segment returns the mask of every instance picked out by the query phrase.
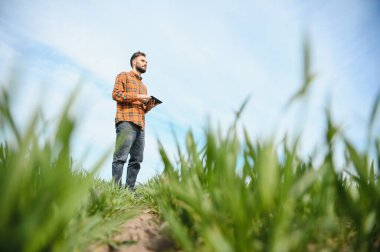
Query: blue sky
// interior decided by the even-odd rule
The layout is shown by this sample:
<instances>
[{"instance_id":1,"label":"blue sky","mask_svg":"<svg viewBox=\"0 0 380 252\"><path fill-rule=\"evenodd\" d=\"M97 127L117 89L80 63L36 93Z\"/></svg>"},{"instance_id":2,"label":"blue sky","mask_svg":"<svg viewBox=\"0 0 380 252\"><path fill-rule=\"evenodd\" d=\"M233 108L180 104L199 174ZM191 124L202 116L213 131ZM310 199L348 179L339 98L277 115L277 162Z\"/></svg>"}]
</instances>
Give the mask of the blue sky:
<instances>
[{"instance_id":1,"label":"blue sky","mask_svg":"<svg viewBox=\"0 0 380 252\"><path fill-rule=\"evenodd\" d=\"M380 87L379 61L380 55L380 4L377 0L296 1L146 1L142 3L131 1L50 1L3 0L0 4L0 69L1 85L6 85L10 66L21 66L20 87L11 87L18 96L14 100L14 110L19 124L23 125L31 112L24 107L32 108L39 104L43 106L47 120L54 122L61 106L80 80L81 91L73 113L80 121L74 137L74 158L81 160L88 169L100 154L113 148L115 137L114 127L115 103L111 98L114 79L119 72L129 70L129 59L132 53L138 50L146 52L148 60L148 72L143 76L149 92L165 102L147 115L145 160L137 181L143 182L162 170L156 142L159 137L169 152L174 152L175 146L172 134L175 130L181 140L187 129L192 128L199 137L208 119L224 128L233 121L234 112L249 94L251 99L241 120L254 139L262 139L274 135L279 138L286 132L294 133L303 128L302 149L306 154L322 143L321 133L324 127L324 108L329 101L336 122L342 124L347 135L360 147L365 143L365 131L371 106ZM302 37L305 30L309 35L312 51L312 71L319 75L310 90L307 102L300 102L285 111L283 106L302 83ZM111 155L99 175L107 179L111 177ZM375 131L380 134L380 126L377 121Z\"/></svg>"}]
</instances>

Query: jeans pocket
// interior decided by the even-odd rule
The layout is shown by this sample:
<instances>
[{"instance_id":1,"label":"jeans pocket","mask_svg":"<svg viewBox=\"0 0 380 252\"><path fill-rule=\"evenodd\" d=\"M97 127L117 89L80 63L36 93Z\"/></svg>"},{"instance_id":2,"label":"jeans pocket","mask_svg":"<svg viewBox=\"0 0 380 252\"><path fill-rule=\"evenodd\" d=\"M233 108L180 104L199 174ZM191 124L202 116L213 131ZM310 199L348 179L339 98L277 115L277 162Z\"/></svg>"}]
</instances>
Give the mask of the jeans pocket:
<instances>
[{"instance_id":1,"label":"jeans pocket","mask_svg":"<svg viewBox=\"0 0 380 252\"><path fill-rule=\"evenodd\" d=\"M124 125L128 122L122 121L117 123L115 129L116 127L116 133L119 134L122 129L125 128L126 125Z\"/></svg>"}]
</instances>

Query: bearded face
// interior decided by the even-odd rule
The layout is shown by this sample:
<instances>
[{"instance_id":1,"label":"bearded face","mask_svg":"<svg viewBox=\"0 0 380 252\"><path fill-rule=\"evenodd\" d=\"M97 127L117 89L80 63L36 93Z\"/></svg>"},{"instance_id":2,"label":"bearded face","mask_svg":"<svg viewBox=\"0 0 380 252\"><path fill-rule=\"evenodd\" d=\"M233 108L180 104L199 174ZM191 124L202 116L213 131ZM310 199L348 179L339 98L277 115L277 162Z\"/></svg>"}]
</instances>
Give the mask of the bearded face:
<instances>
[{"instance_id":1,"label":"bearded face","mask_svg":"<svg viewBox=\"0 0 380 252\"><path fill-rule=\"evenodd\" d=\"M145 66L141 66L137 64L136 66L136 70L141 73L145 73L146 71L146 64Z\"/></svg>"},{"instance_id":2,"label":"bearded face","mask_svg":"<svg viewBox=\"0 0 380 252\"><path fill-rule=\"evenodd\" d=\"M147 68L147 62L145 57L143 56L138 56L135 60L135 69L140 73L145 73Z\"/></svg>"}]
</instances>

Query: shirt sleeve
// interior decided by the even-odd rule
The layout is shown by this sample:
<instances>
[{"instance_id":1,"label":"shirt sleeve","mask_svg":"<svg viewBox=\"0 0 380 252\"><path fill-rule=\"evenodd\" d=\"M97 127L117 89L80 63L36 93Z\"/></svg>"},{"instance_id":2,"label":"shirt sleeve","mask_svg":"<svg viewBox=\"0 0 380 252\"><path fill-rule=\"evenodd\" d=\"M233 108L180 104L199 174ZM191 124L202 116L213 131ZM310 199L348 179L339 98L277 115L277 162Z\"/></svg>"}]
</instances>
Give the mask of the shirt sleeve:
<instances>
[{"instance_id":1,"label":"shirt sleeve","mask_svg":"<svg viewBox=\"0 0 380 252\"><path fill-rule=\"evenodd\" d=\"M115 101L123 103L131 103L137 100L136 95L131 91L128 92L127 89L128 82L127 81L127 75L122 73L117 76L115 82L112 94L112 97Z\"/></svg>"}]
</instances>

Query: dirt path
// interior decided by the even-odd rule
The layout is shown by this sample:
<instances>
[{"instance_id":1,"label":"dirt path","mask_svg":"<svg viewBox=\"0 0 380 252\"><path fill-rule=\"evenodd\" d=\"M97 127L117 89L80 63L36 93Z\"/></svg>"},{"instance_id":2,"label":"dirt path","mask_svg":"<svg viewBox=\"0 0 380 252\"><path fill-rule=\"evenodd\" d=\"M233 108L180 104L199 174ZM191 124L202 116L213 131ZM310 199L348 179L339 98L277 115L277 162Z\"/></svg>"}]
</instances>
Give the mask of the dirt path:
<instances>
[{"instance_id":1,"label":"dirt path","mask_svg":"<svg viewBox=\"0 0 380 252\"><path fill-rule=\"evenodd\" d=\"M129 220L122 225L119 233L113 237L113 244L103 245L96 247L92 247L87 251L102 252L146 252L169 251L174 251L175 249L174 244L163 231L163 224L159 220L157 216L153 211L145 210L143 213L134 218Z\"/></svg>"}]
</instances>

